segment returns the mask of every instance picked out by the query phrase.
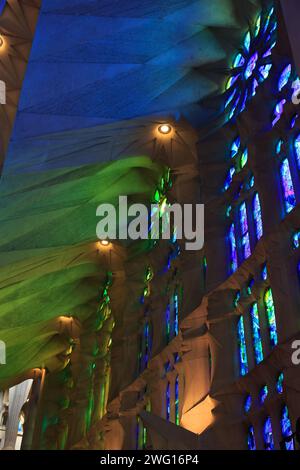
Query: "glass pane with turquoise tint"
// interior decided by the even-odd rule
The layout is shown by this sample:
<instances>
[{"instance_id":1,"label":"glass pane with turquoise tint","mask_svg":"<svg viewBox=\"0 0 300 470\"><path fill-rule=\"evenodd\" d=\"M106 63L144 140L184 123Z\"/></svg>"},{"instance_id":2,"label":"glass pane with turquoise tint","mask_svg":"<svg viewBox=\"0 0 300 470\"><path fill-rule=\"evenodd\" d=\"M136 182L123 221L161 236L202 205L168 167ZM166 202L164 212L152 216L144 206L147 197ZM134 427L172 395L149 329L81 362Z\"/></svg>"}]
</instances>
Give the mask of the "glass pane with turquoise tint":
<instances>
[{"instance_id":1,"label":"glass pane with turquoise tint","mask_svg":"<svg viewBox=\"0 0 300 470\"><path fill-rule=\"evenodd\" d=\"M280 374L278 377L276 385L276 389L279 394L282 394L283 392L283 387L284 375L285 374L281 373Z\"/></svg>"},{"instance_id":2,"label":"glass pane with turquoise tint","mask_svg":"<svg viewBox=\"0 0 300 470\"><path fill-rule=\"evenodd\" d=\"M243 377L244 376L248 373L248 362L246 346L245 331L244 324L244 320L242 316L241 316L238 322L238 341L239 349L240 369L240 373Z\"/></svg>"},{"instance_id":3,"label":"glass pane with turquoise tint","mask_svg":"<svg viewBox=\"0 0 300 470\"><path fill-rule=\"evenodd\" d=\"M268 395L268 388L266 384L265 386L263 386L260 392L260 397L259 395L260 401L260 402L262 405L265 401Z\"/></svg>"}]
</instances>

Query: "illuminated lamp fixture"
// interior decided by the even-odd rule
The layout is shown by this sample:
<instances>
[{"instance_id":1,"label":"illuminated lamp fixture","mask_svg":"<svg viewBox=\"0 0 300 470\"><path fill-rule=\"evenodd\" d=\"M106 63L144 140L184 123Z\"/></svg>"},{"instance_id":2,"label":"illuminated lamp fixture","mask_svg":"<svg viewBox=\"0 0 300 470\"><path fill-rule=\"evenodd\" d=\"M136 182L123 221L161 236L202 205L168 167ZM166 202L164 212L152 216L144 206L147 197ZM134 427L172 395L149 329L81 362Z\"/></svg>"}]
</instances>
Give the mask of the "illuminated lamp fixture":
<instances>
[{"instance_id":1,"label":"illuminated lamp fixture","mask_svg":"<svg viewBox=\"0 0 300 470\"><path fill-rule=\"evenodd\" d=\"M101 240L100 243L101 245L107 247L105 246L109 246L110 242L107 240Z\"/></svg>"},{"instance_id":2,"label":"illuminated lamp fixture","mask_svg":"<svg viewBox=\"0 0 300 470\"><path fill-rule=\"evenodd\" d=\"M158 130L161 134L165 135L170 134L171 130L172 132L172 127L168 124L164 124L160 126L159 126Z\"/></svg>"},{"instance_id":3,"label":"illuminated lamp fixture","mask_svg":"<svg viewBox=\"0 0 300 470\"><path fill-rule=\"evenodd\" d=\"M0 49L4 44L4 40L2 35L0 33Z\"/></svg>"}]
</instances>

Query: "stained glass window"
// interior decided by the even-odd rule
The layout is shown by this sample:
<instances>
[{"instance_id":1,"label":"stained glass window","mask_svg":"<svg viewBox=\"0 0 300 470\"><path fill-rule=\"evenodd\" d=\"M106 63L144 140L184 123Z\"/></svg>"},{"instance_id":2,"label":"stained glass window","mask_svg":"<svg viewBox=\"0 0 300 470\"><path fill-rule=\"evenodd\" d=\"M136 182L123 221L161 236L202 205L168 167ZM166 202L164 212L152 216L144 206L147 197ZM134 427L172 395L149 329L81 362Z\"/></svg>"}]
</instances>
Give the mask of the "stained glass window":
<instances>
[{"instance_id":1,"label":"stained glass window","mask_svg":"<svg viewBox=\"0 0 300 470\"><path fill-rule=\"evenodd\" d=\"M254 197L253 198L253 215L255 224L255 228L257 240L258 240L262 237L263 233L262 213L261 208L260 199L258 193L255 193Z\"/></svg>"},{"instance_id":2,"label":"stained glass window","mask_svg":"<svg viewBox=\"0 0 300 470\"><path fill-rule=\"evenodd\" d=\"M298 249L300 245L300 231L297 231L293 236L293 247L294 249Z\"/></svg>"},{"instance_id":3,"label":"stained glass window","mask_svg":"<svg viewBox=\"0 0 300 470\"><path fill-rule=\"evenodd\" d=\"M300 168L300 133L295 139L294 146L296 158L297 163L299 170Z\"/></svg>"},{"instance_id":4,"label":"stained glass window","mask_svg":"<svg viewBox=\"0 0 300 470\"><path fill-rule=\"evenodd\" d=\"M287 442L285 442L285 446L286 450L290 451L295 450L293 437L292 436L293 434L291 421L290 421L288 409L286 405L285 405L282 410L281 419L281 424L282 436L286 438L291 436L291 440Z\"/></svg>"},{"instance_id":5,"label":"stained glass window","mask_svg":"<svg viewBox=\"0 0 300 470\"><path fill-rule=\"evenodd\" d=\"M272 48L276 45L276 36L275 31L277 25L273 8L266 14L264 13L259 16L253 28L246 33L241 52L238 53L233 60L231 74L226 84L225 105L225 109L228 110L228 118L231 119L236 116L245 109L246 104L256 93L258 85L268 78L272 66L271 57Z\"/></svg>"},{"instance_id":6,"label":"stained glass window","mask_svg":"<svg viewBox=\"0 0 300 470\"><path fill-rule=\"evenodd\" d=\"M292 129L295 127L297 120L299 116L298 114L295 114L291 120L290 127Z\"/></svg>"},{"instance_id":7,"label":"stained glass window","mask_svg":"<svg viewBox=\"0 0 300 470\"><path fill-rule=\"evenodd\" d=\"M273 436L272 425L270 417L268 417L265 422L264 425L264 435L265 449L268 450L274 450L274 440Z\"/></svg>"},{"instance_id":8,"label":"stained glass window","mask_svg":"<svg viewBox=\"0 0 300 470\"><path fill-rule=\"evenodd\" d=\"M283 192L285 203L285 208L287 213L291 212L294 208L296 205L296 200L294 188L289 164L288 159L284 159L281 165L280 170L282 185Z\"/></svg>"},{"instance_id":9,"label":"stained glass window","mask_svg":"<svg viewBox=\"0 0 300 470\"><path fill-rule=\"evenodd\" d=\"M265 293L264 297L264 301L266 310L268 323L269 327L269 331L271 344L272 347L276 346L278 342L277 329L275 311L273 296L271 288L268 288Z\"/></svg>"},{"instance_id":10,"label":"stained glass window","mask_svg":"<svg viewBox=\"0 0 300 470\"><path fill-rule=\"evenodd\" d=\"M238 344L239 348L240 368L240 374L243 376L247 374L249 370L248 367L248 362L246 346L245 331L244 324L244 320L242 316L241 316L238 323Z\"/></svg>"},{"instance_id":11,"label":"stained glass window","mask_svg":"<svg viewBox=\"0 0 300 470\"><path fill-rule=\"evenodd\" d=\"M252 325L253 344L255 356L255 360L256 364L258 364L263 361L263 352L261 336L260 327L260 322L258 308L257 302L252 305L250 312Z\"/></svg>"},{"instance_id":12,"label":"stained glass window","mask_svg":"<svg viewBox=\"0 0 300 470\"><path fill-rule=\"evenodd\" d=\"M284 109L284 105L286 104L286 100L284 99L283 99L276 104L273 114L272 126L273 128L280 119L283 113Z\"/></svg>"},{"instance_id":13,"label":"stained glass window","mask_svg":"<svg viewBox=\"0 0 300 470\"><path fill-rule=\"evenodd\" d=\"M168 382L166 390L166 418L168 422L170 419L170 383Z\"/></svg>"},{"instance_id":14,"label":"stained glass window","mask_svg":"<svg viewBox=\"0 0 300 470\"><path fill-rule=\"evenodd\" d=\"M180 424L179 405L179 376L176 377L175 386L175 424L178 425Z\"/></svg>"},{"instance_id":15,"label":"stained glass window","mask_svg":"<svg viewBox=\"0 0 300 470\"><path fill-rule=\"evenodd\" d=\"M290 63L289 65L284 68L283 72L282 72L278 82L278 90L280 93L287 84L291 76L292 71L292 67Z\"/></svg>"},{"instance_id":16,"label":"stained glass window","mask_svg":"<svg viewBox=\"0 0 300 470\"><path fill-rule=\"evenodd\" d=\"M248 430L248 450L249 450L253 451L256 450L256 446L254 430L253 426L250 426Z\"/></svg>"},{"instance_id":17,"label":"stained glass window","mask_svg":"<svg viewBox=\"0 0 300 470\"><path fill-rule=\"evenodd\" d=\"M251 255L250 241L248 225L248 221L246 204L244 201L240 206L239 212L240 218L240 228L242 236L243 258L246 259Z\"/></svg>"},{"instance_id":18,"label":"stained glass window","mask_svg":"<svg viewBox=\"0 0 300 470\"><path fill-rule=\"evenodd\" d=\"M268 277L267 266L267 264L265 263L262 268L261 277L263 281L266 281Z\"/></svg>"},{"instance_id":19,"label":"stained glass window","mask_svg":"<svg viewBox=\"0 0 300 470\"><path fill-rule=\"evenodd\" d=\"M262 405L265 401L268 395L268 388L266 384L265 386L263 386L260 392L260 397L259 395L260 401L260 402Z\"/></svg>"},{"instance_id":20,"label":"stained glass window","mask_svg":"<svg viewBox=\"0 0 300 470\"><path fill-rule=\"evenodd\" d=\"M179 307L178 296L177 291L174 295L174 300L173 298L174 306L174 332L176 336L178 335L179 331Z\"/></svg>"},{"instance_id":21,"label":"stained glass window","mask_svg":"<svg viewBox=\"0 0 300 470\"><path fill-rule=\"evenodd\" d=\"M285 374L281 373L280 374L278 377L276 385L276 389L279 394L282 394L283 392L283 387L284 375Z\"/></svg>"},{"instance_id":22,"label":"stained glass window","mask_svg":"<svg viewBox=\"0 0 300 470\"><path fill-rule=\"evenodd\" d=\"M248 413L250 411L252 403L252 399L251 395L248 395L246 398L244 406L245 413Z\"/></svg>"},{"instance_id":23,"label":"stained glass window","mask_svg":"<svg viewBox=\"0 0 300 470\"><path fill-rule=\"evenodd\" d=\"M168 304L166 310L166 339L167 345L170 341L171 323L171 317L170 304Z\"/></svg>"},{"instance_id":24,"label":"stained glass window","mask_svg":"<svg viewBox=\"0 0 300 470\"><path fill-rule=\"evenodd\" d=\"M230 254L230 265L231 273L233 273L237 270L238 266L237 248L236 243L235 229L235 225L231 224L229 232L229 236Z\"/></svg>"},{"instance_id":25,"label":"stained glass window","mask_svg":"<svg viewBox=\"0 0 300 470\"><path fill-rule=\"evenodd\" d=\"M229 189L229 188L232 182L233 177L235 173L235 167L231 167L229 171L228 172L225 182L224 187L224 191L228 191L226 190Z\"/></svg>"}]
</instances>

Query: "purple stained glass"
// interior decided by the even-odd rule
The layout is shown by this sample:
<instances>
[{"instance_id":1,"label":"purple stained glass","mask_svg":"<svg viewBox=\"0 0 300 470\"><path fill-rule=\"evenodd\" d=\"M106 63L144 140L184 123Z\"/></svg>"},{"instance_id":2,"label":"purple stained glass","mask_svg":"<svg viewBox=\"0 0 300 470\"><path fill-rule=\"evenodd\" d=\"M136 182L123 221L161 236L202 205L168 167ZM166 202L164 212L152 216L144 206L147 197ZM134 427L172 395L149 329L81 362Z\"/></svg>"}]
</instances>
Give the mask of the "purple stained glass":
<instances>
[{"instance_id":1,"label":"purple stained glass","mask_svg":"<svg viewBox=\"0 0 300 470\"><path fill-rule=\"evenodd\" d=\"M292 67L290 63L282 72L278 82L278 91L280 92L287 84L290 78L292 70Z\"/></svg>"},{"instance_id":2,"label":"purple stained glass","mask_svg":"<svg viewBox=\"0 0 300 470\"><path fill-rule=\"evenodd\" d=\"M247 203L243 202L240 207L240 223L241 231L242 235L245 235L248 231L248 226L247 211L246 204Z\"/></svg>"},{"instance_id":3,"label":"purple stained glass","mask_svg":"<svg viewBox=\"0 0 300 470\"><path fill-rule=\"evenodd\" d=\"M260 200L258 193L255 193L253 200L253 216L255 225L256 237L258 241L262 236L263 234L262 214Z\"/></svg>"},{"instance_id":4,"label":"purple stained glass","mask_svg":"<svg viewBox=\"0 0 300 470\"><path fill-rule=\"evenodd\" d=\"M250 57L250 58L246 67L244 75L246 80L251 77L256 67L257 63L259 57L257 52Z\"/></svg>"},{"instance_id":5,"label":"purple stained glass","mask_svg":"<svg viewBox=\"0 0 300 470\"><path fill-rule=\"evenodd\" d=\"M277 103L277 104L274 110L273 117L272 126L273 128L280 119L283 113L284 107L285 103L286 105L286 100L284 99Z\"/></svg>"},{"instance_id":6,"label":"purple stained glass","mask_svg":"<svg viewBox=\"0 0 300 470\"><path fill-rule=\"evenodd\" d=\"M280 171L281 175L281 179L284 198L285 204L285 208L287 213L291 212L295 207L296 205L296 200L294 188L289 164L288 159L284 159L284 160L281 165Z\"/></svg>"},{"instance_id":7,"label":"purple stained glass","mask_svg":"<svg viewBox=\"0 0 300 470\"><path fill-rule=\"evenodd\" d=\"M243 253L244 259L246 259L250 257L251 255L251 251L250 242L249 233L245 234L242 239Z\"/></svg>"}]
</instances>

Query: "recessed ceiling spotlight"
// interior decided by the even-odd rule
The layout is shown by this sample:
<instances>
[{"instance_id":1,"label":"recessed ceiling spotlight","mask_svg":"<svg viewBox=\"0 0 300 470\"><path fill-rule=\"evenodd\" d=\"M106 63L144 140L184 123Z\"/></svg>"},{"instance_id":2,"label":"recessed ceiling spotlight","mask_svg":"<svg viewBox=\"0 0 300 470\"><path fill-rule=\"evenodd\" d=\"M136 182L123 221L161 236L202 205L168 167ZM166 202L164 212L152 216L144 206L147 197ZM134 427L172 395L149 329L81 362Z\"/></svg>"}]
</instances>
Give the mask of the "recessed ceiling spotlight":
<instances>
[{"instance_id":1,"label":"recessed ceiling spotlight","mask_svg":"<svg viewBox=\"0 0 300 470\"><path fill-rule=\"evenodd\" d=\"M111 243L107 240L101 240L100 243L102 246L107 246Z\"/></svg>"},{"instance_id":2,"label":"recessed ceiling spotlight","mask_svg":"<svg viewBox=\"0 0 300 470\"><path fill-rule=\"evenodd\" d=\"M158 131L162 134L166 135L170 133L172 131L172 127L168 124L164 124L160 126L159 125Z\"/></svg>"}]
</instances>

